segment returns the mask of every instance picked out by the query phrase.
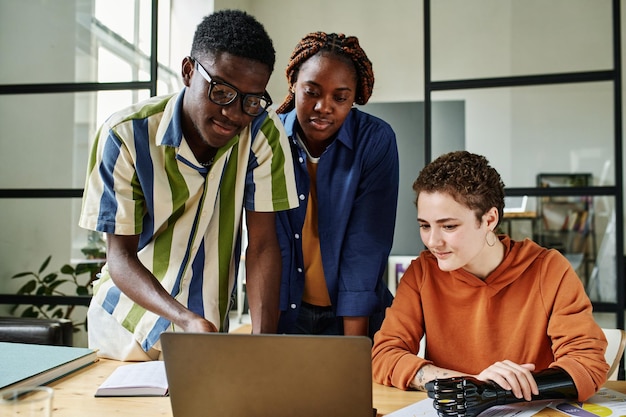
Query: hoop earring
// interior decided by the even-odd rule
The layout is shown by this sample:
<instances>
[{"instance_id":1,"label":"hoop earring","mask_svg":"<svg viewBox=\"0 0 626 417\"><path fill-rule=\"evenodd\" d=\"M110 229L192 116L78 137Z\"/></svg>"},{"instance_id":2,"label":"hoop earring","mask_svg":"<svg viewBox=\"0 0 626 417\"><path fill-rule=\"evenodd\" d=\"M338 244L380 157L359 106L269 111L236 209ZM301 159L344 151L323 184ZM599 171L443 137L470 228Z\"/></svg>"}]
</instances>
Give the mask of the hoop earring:
<instances>
[{"instance_id":1,"label":"hoop earring","mask_svg":"<svg viewBox=\"0 0 626 417\"><path fill-rule=\"evenodd\" d=\"M496 243L498 238L497 237L493 231L494 230L490 230L486 236L485 235L485 240L487 244L489 247L493 247ZM493 240L490 244L489 237L490 235L493 236Z\"/></svg>"}]
</instances>

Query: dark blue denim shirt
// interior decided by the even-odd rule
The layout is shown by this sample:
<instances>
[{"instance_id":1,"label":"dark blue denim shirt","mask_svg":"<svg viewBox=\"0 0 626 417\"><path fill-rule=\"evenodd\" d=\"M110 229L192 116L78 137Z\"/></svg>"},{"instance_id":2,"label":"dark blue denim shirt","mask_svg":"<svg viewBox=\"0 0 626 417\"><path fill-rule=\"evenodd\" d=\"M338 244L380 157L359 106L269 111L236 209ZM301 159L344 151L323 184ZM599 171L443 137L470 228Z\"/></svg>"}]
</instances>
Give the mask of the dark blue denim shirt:
<instances>
[{"instance_id":1,"label":"dark blue denim shirt","mask_svg":"<svg viewBox=\"0 0 626 417\"><path fill-rule=\"evenodd\" d=\"M385 271L393 240L398 197L399 163L395 134L389 124L382 120L353 108L339 130L336 138L320 157L317 170L318 225L323 267L331 302L337 316L370 316L370 326L379 327L385 308L391 304L392 297L387 287ZM296 139L296 111L280 115L290 140L300 204L298 208L277 213L277 229L282 259L282 276L280 302L281 313L279 333L291 333L301 304L304 287L304 272L301 235L309 197L309 179L306 153Z\"/></svg>"}]
</instances>

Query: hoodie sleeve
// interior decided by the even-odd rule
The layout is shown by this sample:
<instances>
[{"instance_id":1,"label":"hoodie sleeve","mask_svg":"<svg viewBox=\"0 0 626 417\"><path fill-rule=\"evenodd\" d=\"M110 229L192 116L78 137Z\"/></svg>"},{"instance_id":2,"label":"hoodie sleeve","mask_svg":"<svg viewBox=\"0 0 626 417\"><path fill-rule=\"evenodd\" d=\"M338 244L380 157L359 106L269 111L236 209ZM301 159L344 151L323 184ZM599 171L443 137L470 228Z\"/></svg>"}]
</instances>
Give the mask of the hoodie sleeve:
<instances>
[{"instance_id":1,"label":"hoodie sleeve","mask_svg":"<svg viewBox=\"0 0 626 417\"><path fill-rule=\"evenodd\" d=\"M432 362L417 356L420 346L420 342L424 334L424 324L419 287L419 277L422 273L419 259L413 261L400 280L392 306L388 308L381 329L375 334L372 358L373 379L376 383L408 390L411 382L420 368Z\"/></svg>"},{"instance_id":2,"label":"hoodie sleeve","mask_svg":"<svg viewBox=\"0 0 626 417\"><path fill-rule=\"evenodd\" d=\"M607 342L604 333L594 320L592 313L592 305L579 278L565 257L556 250L549 250L542 268L542 275L541 289L544 305L549 316L548 335L552 342L552 349L556 360L549 366L563 368L573 379L577 389L580 401L584 401L596 393L606 380L609 367L605 359L605 353Z\"/></svg>"}]
</instances>

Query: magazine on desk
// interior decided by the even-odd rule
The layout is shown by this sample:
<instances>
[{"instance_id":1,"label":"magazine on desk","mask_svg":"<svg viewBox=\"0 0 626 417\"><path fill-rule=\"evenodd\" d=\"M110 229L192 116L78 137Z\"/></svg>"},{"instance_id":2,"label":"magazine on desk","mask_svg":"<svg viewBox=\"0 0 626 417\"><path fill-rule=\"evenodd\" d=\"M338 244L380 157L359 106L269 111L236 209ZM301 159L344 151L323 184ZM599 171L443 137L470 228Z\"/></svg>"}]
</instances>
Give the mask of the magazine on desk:
<instances>
[{"instance_id":1,"label":"magazine on desk","mask_svg":"<svg viewBox=\"0 0 626 417\"><path fill-rule=\"evenodd\" d=\"M96 397L119 396L168 396L168 385L164 363L163 361L148 361L119 366L99 387L95 394Z\"/></svg>"},{"instance_id":2,"label":"magazine on desk","mask_svg":"<svg viewBox=\"0 0 626 417\"><path fill-rule=\"evenodd\" d=\"M603 387L596 394L583 403L562 401L563 400L529 402L525 402L490 408L481 413L478 417L532 417L543 410L542 415L554 417L612 417L626 416L626 395ZM415 403L387 415L389 417L438 417L433 405L433 400L429 398ZM546 413L546 408L550 411Z\"/></svg>"}]
</instances>

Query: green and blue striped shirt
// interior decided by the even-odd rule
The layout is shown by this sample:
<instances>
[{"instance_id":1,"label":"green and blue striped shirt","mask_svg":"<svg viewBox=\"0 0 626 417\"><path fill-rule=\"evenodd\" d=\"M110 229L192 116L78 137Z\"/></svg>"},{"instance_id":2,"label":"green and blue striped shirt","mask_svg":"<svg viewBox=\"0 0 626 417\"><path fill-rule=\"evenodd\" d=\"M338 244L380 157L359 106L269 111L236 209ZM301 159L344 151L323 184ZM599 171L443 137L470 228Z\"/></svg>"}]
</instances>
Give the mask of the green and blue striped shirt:
<instances>
[{"instance_id":1,"label":"green and blue striped shirt","mask_svg":"<svg viewBox=\"0 0 626 417\"><path fill-rule=\"evenodd\" d=\"M99 131L91 153L79 226L87 229L121 235L140 235L138 257L142 263L180 303L224 329L227 322L231 291L234 287L241 246L240 231L243 209L255 211L279 211L297 207L298 201L288 140L281 123L273 109L263 113L225 146L219 149L211 170L200 165L183 137L181 119L183 90L180 94L164 97L155 97L110 116ZM92 303L98 303L132 333L147 352L171 323L137 305L120 291L112 282L106 264L95 287Z\"/></svg>"}]
</instances>

